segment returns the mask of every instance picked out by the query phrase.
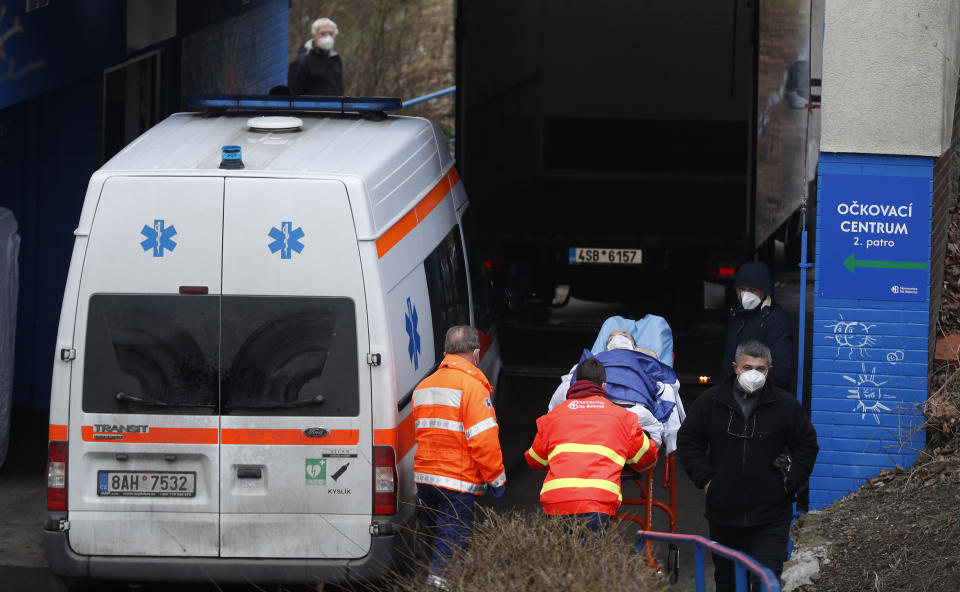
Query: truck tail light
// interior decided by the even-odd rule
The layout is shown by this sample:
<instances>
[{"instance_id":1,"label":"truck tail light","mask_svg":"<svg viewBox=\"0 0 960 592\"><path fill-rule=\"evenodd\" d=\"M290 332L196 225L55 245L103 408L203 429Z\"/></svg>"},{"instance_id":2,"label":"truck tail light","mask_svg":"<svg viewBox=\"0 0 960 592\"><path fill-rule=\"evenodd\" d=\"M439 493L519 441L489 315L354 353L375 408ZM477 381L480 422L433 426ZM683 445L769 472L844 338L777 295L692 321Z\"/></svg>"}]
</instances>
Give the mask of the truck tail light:
<instances>
[{"instance_id":1,"label":"truck tail light","mask_svg":"<svg viewBox=\"0 0 960 592\"><path fill-rule=\"evenodd\" d=\"M729 263L725 263L719 264L710 262L705 264L705 276L710 279L733 278L736 276L736 267Z\"/></svg>"},{"instance_id":2,"label":"truck tail light","mask_svg":"<svg viewBox=\"0 0 960 592\"><path fill-rule=\"evenodd\" d=\"M49 446L47 469L47 509L66 511L67 507L67 459L68 443L64 441L50 441Z\"/></svg>"},{"instance_id":3,"label":"truck tail light","mask_svg":"<svg viewBox=\"0 0 960 592\"><path fill-rule=\"evenodd\" d=\"M395 453L392 446L378 446L373 446L374 466L374 515L388 515L397 513L397 488L398 484Z\"/></svg>"},{"instance_id":4,"label":"truck tail light","mask_svg":"<svg viewBox=\"0 0 960 592\"><path fill-rule=\"evenodd\" d=\"M498 273L503 271L505 267L505 261L503 256L499 256L492 259L483 260L484 270Z\"/></svg>"}]
</instances>

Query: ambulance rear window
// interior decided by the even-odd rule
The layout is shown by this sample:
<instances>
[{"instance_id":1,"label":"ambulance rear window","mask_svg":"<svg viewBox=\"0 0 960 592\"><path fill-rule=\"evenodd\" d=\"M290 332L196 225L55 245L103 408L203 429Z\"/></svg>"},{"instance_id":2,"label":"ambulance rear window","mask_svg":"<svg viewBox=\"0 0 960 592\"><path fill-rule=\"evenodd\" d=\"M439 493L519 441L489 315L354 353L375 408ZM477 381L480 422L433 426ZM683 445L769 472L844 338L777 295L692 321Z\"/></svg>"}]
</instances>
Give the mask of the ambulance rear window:
<instances>
[{"instance_id":1,"label":"ambulance rear window","mask_svg":"<svg viewBox=\"0 0 960 592\"><path fill-rule=\"evenodd\" d=\"M85 412L106 413L195 414L215 414L217 407L217 369L219 321L219 296L141 295L94 294L90 300L84 368L82 408Z\"/></svg>"},{"instance_id":2,"label":"ambulance rear window","mask_svg":"<svg viewBox=\"0 0 960 592\"><path fill-rule=\"evenodd\" d=\"M359 414L359 379L355 309L353 299L340 297L282 297L225 295L222 300L222 313L221 386L222 414L236 415L355 416Z\"/></svg>"},{"instance_id":3,"label":"ambulance rear window","mask_svg":"<svg viewBox=\"0 0 960 592\"><path fill-rule=\"evenodd\" d=\"M193 415L350 416L359 415L359 372L354 301L340 297L302 297L98 294L91 296L84 367L82 410L91 413L183 414Z\"/></svg>"}]
</instances>

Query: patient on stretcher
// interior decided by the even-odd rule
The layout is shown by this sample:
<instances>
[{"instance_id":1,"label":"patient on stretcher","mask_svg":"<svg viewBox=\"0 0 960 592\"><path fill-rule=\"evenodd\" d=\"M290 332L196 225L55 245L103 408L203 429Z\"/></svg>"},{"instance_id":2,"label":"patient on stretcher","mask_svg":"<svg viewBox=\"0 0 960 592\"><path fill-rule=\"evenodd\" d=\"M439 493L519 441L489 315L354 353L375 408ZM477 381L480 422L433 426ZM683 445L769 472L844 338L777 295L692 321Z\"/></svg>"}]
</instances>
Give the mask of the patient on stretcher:
<instances>
[{"instance_id":1,"label":"patient on stretcher","mask_svg":"<svg viewBox=\"0 0 960 592\"><path fill-rule=\"evenodd\" d=\"M662 317L649 315L638 321L613 316L605 322L592 351L584 350L580 360L595 356L604 366L607 372L606 392L610 400L636 414L641 427L658 446L665 444L667 454L676 449L676 434L685 416L679 396L679 382L672 368L660 360L656 350L672 356L672 334ZM563 376L548 405L549 410L564 402L570 385L576 380L576 364L567 375ZM639 334L651 348L638 347L634 334Z\"/></svg>"}]
</instances>

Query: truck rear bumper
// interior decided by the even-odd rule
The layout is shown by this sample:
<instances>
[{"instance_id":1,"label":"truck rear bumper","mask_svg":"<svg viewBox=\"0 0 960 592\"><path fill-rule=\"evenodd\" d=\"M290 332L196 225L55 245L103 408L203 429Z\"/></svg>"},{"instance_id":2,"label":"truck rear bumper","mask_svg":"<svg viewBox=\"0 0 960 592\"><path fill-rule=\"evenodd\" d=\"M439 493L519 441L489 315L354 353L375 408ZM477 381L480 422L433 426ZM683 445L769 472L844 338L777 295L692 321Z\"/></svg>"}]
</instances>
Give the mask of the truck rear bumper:
<instances>
[{"instance_id":1,"label":"truck rear bumper","mask_svg":"<svg viewBox=\"0 0 960 592\"><path fill-rule=\"evenodd\" d=\"M320 581L333 583L352 582L375 582L397 568L402 551L403 539L397 534L372 537L370 551L362 558L345 560L229 558L207 557L151 557L93 556L79 555L70 548L67 533L56 531L44 530L44 543L49 567L54 574L67 578L101 580L185 582L315 583Z\"/></svg>"}]
</instances>

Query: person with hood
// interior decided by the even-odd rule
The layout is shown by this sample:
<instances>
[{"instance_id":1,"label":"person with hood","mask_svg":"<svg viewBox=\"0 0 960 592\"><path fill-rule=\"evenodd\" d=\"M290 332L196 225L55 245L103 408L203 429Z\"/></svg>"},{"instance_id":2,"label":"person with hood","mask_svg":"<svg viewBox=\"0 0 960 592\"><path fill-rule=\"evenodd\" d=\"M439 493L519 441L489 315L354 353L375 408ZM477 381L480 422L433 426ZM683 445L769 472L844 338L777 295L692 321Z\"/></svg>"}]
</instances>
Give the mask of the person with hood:
<instances>
[{"instance_id":1,"label":"person with hood","mask_svg":"<svg viewBox=\"0 0 960 592\"><path fill-rule=\"evenodd\" d=\"M540 501L546 514L554 516L572 515L582 519L588 529L596 531L605 529L621 503L621 475L624 464L641 473L653 469L657 459L657 447L639 426L635 415L608 400L605 391L606 374L603 364L597 358L587 358L577 366L577 378L567 391L566 402L536 420L538 431L532 445L524 454L530 468L548 471L540 493Z\"/></svg>"},{"instance_id":2,"label":"person with hood","mask_svg":"<svg viewBox=\"0 0 960 592\"><path fill-rule=\"evenodd\" d=\"M816 433L802 406L792 394L771 384L767 379L772 370L770 349L761 342L750 340L737 346L731 375L696 398L678 432L677 451L681 465L696 487L705 490L705 515L708 521L710 538L723 545L747 553L779 577L786 556L793 501L810 477L819 450ZM721 592L735 590L734 564L714 553L716 591Z\"/></svg>"},{"instance_id":3,"label":"person with hood","mask_svg":"<svg viewBox=\"0 0 960 592\"><path fill-rule=\"evenodd\" d=\"M791 322L786 312L773 298L774 285L771 272L767 265L760 261L744 263L737 272L735 283L738 301L731 309L720 376L721 382L733 373L735 350L739 344L749 340L757 340L767 345L772 353L770 379L778 387L788 389L792 378L794 353Z\"/></svg>"},{"instance_id":4,"label":"person with hood","mask_svg":"<svg viewBox=\"0 0 960 592\"><path fill-rule=\"evenodd\" d=\"M290 65L288 71L288 88L295 95L343 96L343 67L340 55L333 48L335 39L339 32L337 25L330 18L319 18L311 25L311 37L298 51L296 58Z\"/></svg>"}]
</instances>

